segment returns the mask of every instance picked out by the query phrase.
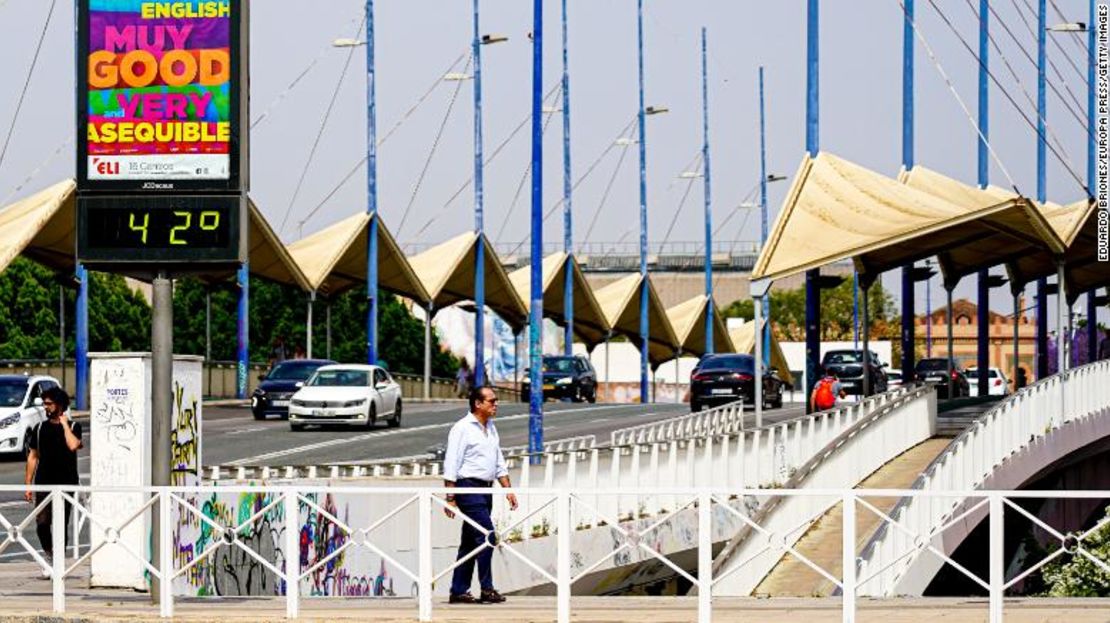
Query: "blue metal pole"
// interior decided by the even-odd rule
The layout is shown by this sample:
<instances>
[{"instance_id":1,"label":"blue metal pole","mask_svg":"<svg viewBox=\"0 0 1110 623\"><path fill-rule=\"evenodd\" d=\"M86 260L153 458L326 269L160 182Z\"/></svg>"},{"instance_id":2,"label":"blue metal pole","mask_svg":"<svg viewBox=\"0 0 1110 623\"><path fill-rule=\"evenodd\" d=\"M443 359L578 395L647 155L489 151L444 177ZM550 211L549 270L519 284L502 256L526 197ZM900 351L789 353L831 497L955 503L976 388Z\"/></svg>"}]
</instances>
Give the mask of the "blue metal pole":
<instances>
[{"instance_id":1,"label":"blue metal pole","mask_svg":"<svg viewBox=\"0 0 1110 623\"><path fill-rule=\"evenodd\" d=\"M859 333L860 324L859 319L859 287L858 272L854 270L853 273L853 349L858 349Z\"/></svg>"},{"instance_id":2,"label":"blue metal pole","mask_svg":"<svg viewBox=\"0 0 1110 623\"><path fill-rule=\"evenodd\" d=\"M978 123L980 134L978 141L978 181L980 188L985 188L989 183L989 164L987 148L987 141L989 137L989 77L988 73L989 53L989 0L979 0L979 55L978 98ZM979 371L977 382L978 396L987 396L989 389L989 376L987 372L989 365L989 268L978 271L977 304L977 367Z\"/></svg>"},{"instance_id":3,"label":"blue metal pole","mask_svg":"<svg viewBox=\"0 0 1110 623\"><path fill-rule=\"evenodd\" d=\"M1095 0L1089 0L1089 16L1087 24L1088 40L1088 103L1087 117L1088 127L1088 192L1093 194L1096 184L1095 105L1095 55L1096 5ZM1092 289L1087 295L1088 363L1097 359L1098 345L1097 316L1097 307L1095 299L1098 289Z\"/></svg>"},{"instance_id":4,"label":"blue metal pole","mask_svg":"<svg viewBox=\"0 0 1110 623\"><path fill-rule=\"evenodd\" d=\"M647 266L647 203L644 86L643 42L643 0L637 0L638 87L639 183L640 213L640 270L641 278L640 315L640 403L648 403L648 375L649 323L648 304L649 290Z\"/></svg>"},{"instance_id":5,"label":"blue metal pole","mask_svg":"<svg viewBox=\"0 0 1110 623\"><path fill-rule=\"evenodd\" d=\"M89 347L88 318L89 273L82 264L76 264L75 275L79 285L76 303L76 342L75 365L76 389L76 408L80 410L87 410L89 397L88 377L89 371L88 353Z\"/></svg>"},{"instance_id":6,"label":"blue metal pole","mask_svg":"<svg viewBox=\"0 0 1110 623\"><path fill-rule=\"evenodd\" d=\"M818 0L807 0L807 87L806 110L806 149L811 157L816 157L819 149L818 121L819 117L819 93ZM819 269L807 270L805 283L806 299L805 339L806 343L806 380L807 412L810 411L808 398L817 380L817 371L820 361L820 302Z\"/></svg>"},{"instance_id":7,"label":"blue metal pole","mask_svg":"<svg viewBox=\"0 0 1110 623\"><path fill-rule=\"evenodd\" d=\"M543 135L542 128L542 0L533 0L532 107L531 243L529 341L530 380L529 423L529 450L532 464L539 465L543 444L542 340L543 322L542 304L543 294L542 271L543 237L542 176L543 169L542 162Z\"/></svg>"},{"instance_id":8,"label":"blue metal pole","mask_svg":"<svg viewBox=\"0 0 1110 623\"><path fill-rule=\"evenodd\" d=\"M236 392L237 398L242 399L246 398L248 387L249 348L249 262L243 262L240 267L237 276L239 292L237 307L237 375Z\"/></svg>"},{"instance_id":9,"label":"blue metal pole","mask_svg":"<svg viewBox=\"0 0 1110 623\"><path fill-rule=\"evenodd\" d=\"M573 280L572 241L573 241L572 200L570 95L568 54L567 13L567 0L562 0L562 109L563 131L563 183L564 205L564 249L567 256L565 262L564 291L565 344L564 353L569 356L573 354L574 299Z\"/></svg>"},{"instance_id":10,"label":"blue metal pole","mask_svg":"<svg viewBox=\"0 0 1110 623\"><path fill-rule=\"evenodd\" d=\"M474 135L475 230L478 236L475 258L475 273L474 298L476 310L475 319L475 343L474 368L475 386L479 387L485 384L484 356L484 320L485 302L483 208L482 118L481 97L481 43L479 31L479 0L473 0L473 33L472 52L474 64Z\"/></svg>"},{"instance_id":11,"label":"blue metal pole","mask_svg":"<svg viewBox=\"0 0 1110 623\"><path fill-rule=\"evenodd\" d=\"M759 94L760 161L760 196L761 218L761 246L766 243L769 232L767 188L766 146L765 118L764 69L761 65L758 70ZM769 296L763 296L764 327L759 331L763 342L762 355L764 366L769 366L770 358L771 314Z\"/></svg>"},{"instance_id":12,"label":"blue metal pole","mask_svg":"<svg viewBox=\"0 0 1110 623\"><path fill-rule=\"evenodd\" d=\"M378 290L378 240L376 142L375 52L375 43L373 11L373 0L366 0L367 41L366 46L367 78L367 150L368 212L371 216L368 228L367 261L367 295L368 301L367 320L367 363L373 365L377 363L378 327L379 300L377 296Z\"/></svg>"},{"instance_id":13,"label":"blue metal pole","mask_svg":"<svg viewBox=\"0 0 1110 623\"><path fill-rule=\"evenodd\" d=\"M1046 153L1045 130L1046 100L1046 0L1038 0L1038 39L1037 108L1038 112L1037 129L1037 200L1043 204L1046 200L1047 191L1046 184ZM1036 356L1037 378L1041 379L1048 375L1047 330L1047 278L1039 278L1037 282L1036 337Z\"/></svg>"},{"instance_id":14,"label":"blue metal pole","mask_svg":"<svg viewBox=\"0 0 1110 623\"><path fill-rule=\"evenodd\" d=\"M906 171L912 170L914 163L914 48L914 34L913 30L914 10L914 0L904 0L905 14L903 25L903 63L902 86L903 114L902 141L902 164ZM902 351L901 366L904 378L908 378L915 366L915 282L913 276L913 263L902 265L901 274L901 347Z\"/></svg>"},{"instance_id":15,"label":"blue metal pole","mask_svg":"<svg viewBox=\"0 0 1110 623\"><path fill-rule=\"evenodd\" d=\"M714 352L714 312L712 258L712 222L711 199L711 176L709 134L707 50L707 39L706 28L702 26L701 33L702 90L703 116L703 144L702 153L704 173L704 188L703 193L705 220L705 283L707 302L705 333L705 350L707 354Z\"/></svg>"}]
</instances>

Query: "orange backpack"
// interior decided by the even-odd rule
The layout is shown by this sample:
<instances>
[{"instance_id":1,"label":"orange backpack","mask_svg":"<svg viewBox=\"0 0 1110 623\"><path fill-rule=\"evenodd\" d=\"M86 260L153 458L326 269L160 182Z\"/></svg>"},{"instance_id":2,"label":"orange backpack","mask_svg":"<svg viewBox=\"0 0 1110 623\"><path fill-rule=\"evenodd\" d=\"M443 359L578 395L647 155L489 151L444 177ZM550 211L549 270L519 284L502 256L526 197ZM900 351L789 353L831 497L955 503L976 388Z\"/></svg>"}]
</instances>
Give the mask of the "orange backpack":
<instances>
[{"instance_id":1,"label":"orange backpack","mask_svg":"<svg viewBox=\"0 0 1110 623\"><path fill-rule=\"evenodd\" d=\"M834 407L836 403L836 396L833 391L834 385L833 379L826 377L818 381L814 402L817 410L826 410Z\"/></svg>"}]
</instances>

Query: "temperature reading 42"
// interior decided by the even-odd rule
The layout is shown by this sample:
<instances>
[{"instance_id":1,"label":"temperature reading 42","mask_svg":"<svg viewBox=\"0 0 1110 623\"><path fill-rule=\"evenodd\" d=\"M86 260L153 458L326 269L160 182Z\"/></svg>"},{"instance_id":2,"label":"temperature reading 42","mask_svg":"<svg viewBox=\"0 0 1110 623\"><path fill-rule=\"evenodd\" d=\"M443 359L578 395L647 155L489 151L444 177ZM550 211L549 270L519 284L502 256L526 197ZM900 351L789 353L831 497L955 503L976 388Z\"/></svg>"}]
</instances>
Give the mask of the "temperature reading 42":
<instances>
[{"instance_id":1,"label":"temperature reading 42","mask_svg":"<svg viewBox=\"0 0 1110 623\"><path fill-rule=\"evenodd\" d=\"M110 197L85 198L79 211L80 219L79 251L89 259L121 261L169 261L170 257L185 261L233 260L239 257L239 236L242 205L238 197L205 196L201 197L161 197L139 200Z\"/></svg>"}]
</instances>

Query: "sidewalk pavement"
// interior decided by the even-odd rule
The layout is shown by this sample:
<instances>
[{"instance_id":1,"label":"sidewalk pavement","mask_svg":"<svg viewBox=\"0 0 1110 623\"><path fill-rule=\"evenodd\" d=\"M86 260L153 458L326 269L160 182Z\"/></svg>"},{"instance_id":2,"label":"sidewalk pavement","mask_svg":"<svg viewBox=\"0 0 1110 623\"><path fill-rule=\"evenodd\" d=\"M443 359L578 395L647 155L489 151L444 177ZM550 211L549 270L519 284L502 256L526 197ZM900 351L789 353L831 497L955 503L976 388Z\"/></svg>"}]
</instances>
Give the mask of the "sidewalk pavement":
<instances>
[{"instance_id":1,"label":"sidewalk pavement","mask_svg":"<svg viewBox=\"0 0 1110 623\"><path fill-rule=\"evenodd\" d=\"M66 613L52 614L52 581L38 578L37 568L30 562L0 563L0 623L77 621L95 623L113 621L144 622L162 621L148 594L127 590L89 588L89 565L79 565L66 583ZM697 619L697 597L574 597L571 604L572 620L579 623L613 623L631 621L642 623L687 623ZM986 622L988 617L986 598L909 598L874 600L860 598L857 603L857 621L865 622L900 623L937 622L945 623ZM729 621L827 623L842 621L840 598L717 598L713 602L713 622ZM196 623L285 622L285 599L280 597L210 597L175 599L173 620ZM415 622L418 606L414 598L334 598L301 596L300 621L372 621L382 623ZM510 597L506 603L493 605L450 605L439 595L433 601L433 621L496 623L534 623L555 621L555 597ZM1004 614L1006 623L1102 623L1110 620L1110 599L1043 599L1007 599Z\"/></svg>"}]
</instances>

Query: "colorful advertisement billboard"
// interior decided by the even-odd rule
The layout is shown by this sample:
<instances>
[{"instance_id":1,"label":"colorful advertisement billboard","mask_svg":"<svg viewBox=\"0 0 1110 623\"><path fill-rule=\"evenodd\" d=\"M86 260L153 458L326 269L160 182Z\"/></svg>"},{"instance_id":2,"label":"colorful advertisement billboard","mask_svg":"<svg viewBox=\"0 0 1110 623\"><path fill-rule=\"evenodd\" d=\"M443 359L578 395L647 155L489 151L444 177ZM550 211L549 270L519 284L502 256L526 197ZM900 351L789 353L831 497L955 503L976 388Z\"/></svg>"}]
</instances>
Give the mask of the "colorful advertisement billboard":
<instances>
[{"instance_id":1,"label":"colorful advertisement billboard","mask_svg":"<svg viewBox=\"0 0 1110 623\"><path fill-rule=\"evenodd\" d=\"M147 190L200 189L239 190L239 160L243 145L238 139L242 76L240 45L241 2L234 0L81 0L79 17L78 42L79 87L78 98L78 177L85 189L143 189Z\"/></svg>"}]
</instances>

